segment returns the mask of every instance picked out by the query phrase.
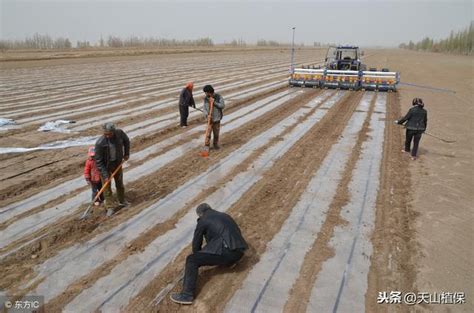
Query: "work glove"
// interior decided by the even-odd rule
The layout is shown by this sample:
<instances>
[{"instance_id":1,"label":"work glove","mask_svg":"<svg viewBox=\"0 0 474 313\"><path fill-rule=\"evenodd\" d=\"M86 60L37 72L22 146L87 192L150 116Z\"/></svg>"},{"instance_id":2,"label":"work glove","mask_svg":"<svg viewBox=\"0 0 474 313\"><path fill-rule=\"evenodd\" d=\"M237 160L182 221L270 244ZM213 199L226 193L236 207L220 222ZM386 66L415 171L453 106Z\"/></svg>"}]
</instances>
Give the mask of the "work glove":
<instances>
[{"instance_id":1,"label":"work glove","mask_svg":"<svg viewBox=\"0 0 474 313\"><path fill-rule=\"evenodd\" d=\"M90 179L86 179L86 183L90 186L92 186L91 180Z\"/></svg>"},{"instance_id":2,"label":"work glove","mask_svg":"<svg viewBox=\"0 0 474 313\"><path fill-rule=\"evenodd\" d=\"M396 120L395 119L394 124L398 125L398 120Z\"/></svg>"}]
</instances>

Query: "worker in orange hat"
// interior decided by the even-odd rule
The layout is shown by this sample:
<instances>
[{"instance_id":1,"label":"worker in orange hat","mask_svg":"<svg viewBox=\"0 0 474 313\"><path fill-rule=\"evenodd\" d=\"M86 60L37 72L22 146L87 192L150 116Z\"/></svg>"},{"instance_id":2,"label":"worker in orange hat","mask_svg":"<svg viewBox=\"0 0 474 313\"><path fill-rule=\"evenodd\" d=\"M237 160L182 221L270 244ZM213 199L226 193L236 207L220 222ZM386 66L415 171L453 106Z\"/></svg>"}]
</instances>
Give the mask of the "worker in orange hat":
<instances>
[{"instance_id":1,"label":"worker in orange hat","mask_svg":"<svg viewBox=\"0 0 474 313\"><path fill-rule=\"evenodd\" d=\"M183 128L187 127L187 121L189 114L189 107L191 107L196 108L195 103L192 92L194 87L193 82L188 82L185 87L186 88L183 88L180 94L179 101L180 122L180 126Z\"/></svg>"}]
</instances>

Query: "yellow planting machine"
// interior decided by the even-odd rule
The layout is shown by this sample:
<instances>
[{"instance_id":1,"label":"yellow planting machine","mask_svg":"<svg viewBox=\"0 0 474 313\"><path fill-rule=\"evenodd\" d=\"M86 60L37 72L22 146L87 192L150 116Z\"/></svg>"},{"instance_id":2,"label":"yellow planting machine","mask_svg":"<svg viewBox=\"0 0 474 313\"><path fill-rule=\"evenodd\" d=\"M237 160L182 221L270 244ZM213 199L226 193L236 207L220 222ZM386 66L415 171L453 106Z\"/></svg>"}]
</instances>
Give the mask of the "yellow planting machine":
<instances>
[{"instance_id":1,"label":"yellow planting machine","mask_svg":"<svg viewBox=\"0 0 474 313\"><path fill-rule=\"evenodd\" d=\"M385 68L379 71L375 68L371 68L367 71L366 65L361 63L359 47L353 46L338 46L336 47L330 47L327 52L324 66L310 66L298 68L291 67L291 76L288 83L291 86L338 89L363 90L396 91L401 75L397 72L392 72Z\"/></svg>"}]
</instances>

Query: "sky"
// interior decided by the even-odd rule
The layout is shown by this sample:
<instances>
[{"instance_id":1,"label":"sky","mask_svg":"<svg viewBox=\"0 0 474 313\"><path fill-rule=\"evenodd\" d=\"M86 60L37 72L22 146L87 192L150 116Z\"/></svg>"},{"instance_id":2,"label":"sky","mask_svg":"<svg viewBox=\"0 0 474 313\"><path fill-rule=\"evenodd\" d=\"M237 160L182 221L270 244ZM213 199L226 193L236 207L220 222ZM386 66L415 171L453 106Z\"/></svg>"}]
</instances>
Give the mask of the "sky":
<instances>
[{"instance_id":1,"label":"sky","mask_svg":"<svg viewBox=\"0 0 474 313\"><path fill-rule=\"evenodd\" d=\"M185 0L130 0L126 1L108 0L0 0L0 39L23 39L35 33L48 34L53 37L66 37L74 42L78 40L87 40L94 44L102 36L115 35L123 38L133 35L141 37L156 37L181 40L209 37L216 43L230 42L234 39L242 39L248 43L254 43L260 39L291 42L292 34L292 27L296 27L295 32L295 42L309 44L314 42L348 44L363 46L397 46L400 42L418 41L427 36L436 39L448 37L450 32L465 29L473 19L473 0L425 1L388 0L284 1L256 0L233 1L229 0L211 1Z\"/></svg>"}]
</instances>

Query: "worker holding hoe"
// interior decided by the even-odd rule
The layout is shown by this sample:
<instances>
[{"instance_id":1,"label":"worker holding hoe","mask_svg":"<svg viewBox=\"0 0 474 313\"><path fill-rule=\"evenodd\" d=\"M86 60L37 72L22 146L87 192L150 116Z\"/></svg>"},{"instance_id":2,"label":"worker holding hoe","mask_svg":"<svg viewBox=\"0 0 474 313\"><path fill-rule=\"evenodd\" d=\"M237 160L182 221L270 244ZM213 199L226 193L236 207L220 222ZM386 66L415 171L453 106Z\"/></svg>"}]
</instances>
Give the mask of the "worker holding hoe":
<instances>
[{"instance_id":1,"label":"worker holding hoe","mask_svg":"<svg viewBox=\"0 0 474 313\"><path fill-rule=\"evenodd\" d=\"M240 260L248 246L246 242L242 236L239 228L235 221L227 214L213 210L208 204L202 203L196 209L198 219L192 243L192 253L186 259L182 293L173 293L170 297L173 302L183 304L191 304L194 300L199 267L203 266L226 265L231 266ZM206 245L202 248L203 238L206 238Z\"/></svg>"},{"instance_id":2,"label":"worker holding hoe","mask_svg":"<svg viewBox=\"0 0 474 313\"><path fill-rule=\"evenodd\" d=\"M97 141L95 147L95 159L101 176L102 184L111 179L112 173L115 172L114 179L117 192L118 208L123 208L128 204L125 200L125 190L123 182L123 175L122 164L129 159L130 151L130 141L127 135L120 129L116 129L115 125L111 122L103 124L103 134ZM105 200L105 207L107 210L107 216L113 215L115 205L112 193L111 184L109 183L104 190Z\"/></svg>"},{"instance_id":3,"label":"worker holding hoe","mask_svg":"<svg viewBox=\"0 0 474 313\"><path fill-rule=\"evenodd\" d=\"M405 153L410 153L410 149L411 151L412 160L416 160L417 156L418 148L422 135L425 131L427 127L427 112L424 108L424 104L421 98L414 98L412 102L412 106L406 115L401 119L394 122L402 126L406 121L406 137L404 150L401 151ZM413 147L411 150L411 143L413 140Z\"/></svg>"},{"instance_id":4,"label":"worker holding hoe","mask_svg":"<svg viewBox=\"0 0 474 313\"><path fill-rule=\"evenodd\" d=\"M183 128L187 127L187 121L189 114L189 107L191 107L196 108L195 103L192 92L194 87L193 82L188 82L185 87L186 88L183 88L180 94L179 101L180 122L180 126Z\"/></svg>"},{"instance_id":5,"label":"worker holding hoe","mask_svg":"<svg viewBox=\"0 0 474 313\"><path fill-rule=\"evenodd\" d=\"M211 125L213 136L213 146L215 150L220 148L219 144L220 122L223 116L223 110L225 106L224 99L220 94L214 92L214 88L210 85L205 85L203 91L206 95L204 102L203 112L206 118L208 117L210 109L210 101L213 101L213 108L211 114ZM205 145L208 149L210 145L211 135L211 131L209 131L206 138Z\"/></svg>"}]
</instances>

